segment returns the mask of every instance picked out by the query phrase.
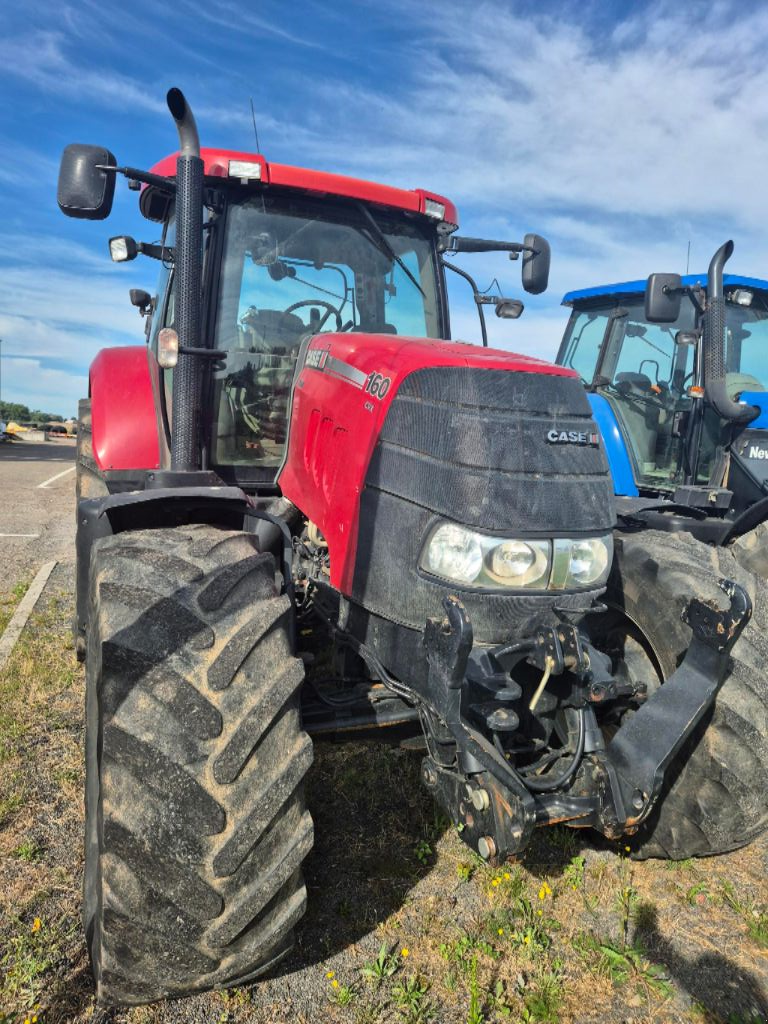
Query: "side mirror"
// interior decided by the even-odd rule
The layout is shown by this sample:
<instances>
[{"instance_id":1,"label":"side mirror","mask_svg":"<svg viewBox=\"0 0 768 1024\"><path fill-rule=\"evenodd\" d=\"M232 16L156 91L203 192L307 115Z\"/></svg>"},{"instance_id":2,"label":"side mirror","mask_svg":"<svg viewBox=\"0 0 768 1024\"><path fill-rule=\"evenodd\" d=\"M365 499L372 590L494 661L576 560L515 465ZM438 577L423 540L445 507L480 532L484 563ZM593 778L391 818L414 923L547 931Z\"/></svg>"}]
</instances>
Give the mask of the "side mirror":
<instances>
[{"instance_id":1,"label":"side mirror","mask_svg":"<svg viewBox=\"0 0 768 1024\"><path fill-rule=\"evenodd\" d=\"M550 264L550 246L546 239L535 234L526 234L523 243L524 247L522 271L522 282L524 290L531 294L540 294L546 290L548 283Z\"/></svg>"},{"instance_id":2,"label":"side mirror","mask_svg":"<svg viewBox=\"0 0 768 1024\"><path fill-rule=\"evenodd\" d=\"M670 274L656 273L648 277L645 295L645 317L649 322L666 324L673 323L678 319L680 313L682 294L682 280L679 274Z\"/></svg>"},{"instance_id":3,"label":"side mirror","mask_svg":"<svg viewBox=\"0 0 768 1024\"><path fill-rule=\"evenodd\" d=\"M57 198L59 207L64 214L71 217L98 220L106 219L111 210L115 186L115 173L103 167L116 167L116 159L111 152L101 147L78 144L73 144L66 147L62 155L59 174Z\"/></svg>"}]
</instances>

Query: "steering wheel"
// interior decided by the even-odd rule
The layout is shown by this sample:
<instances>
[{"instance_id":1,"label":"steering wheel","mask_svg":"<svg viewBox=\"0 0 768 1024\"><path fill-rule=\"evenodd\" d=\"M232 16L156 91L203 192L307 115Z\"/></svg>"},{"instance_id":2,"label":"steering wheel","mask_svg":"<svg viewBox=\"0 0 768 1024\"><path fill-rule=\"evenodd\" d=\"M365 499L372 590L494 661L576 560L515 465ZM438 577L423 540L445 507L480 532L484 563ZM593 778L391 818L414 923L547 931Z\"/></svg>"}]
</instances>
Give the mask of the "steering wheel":
<instances>
[{"instance_id":1,"label":"steering wheel","mask_svg":"<svg viewBox=\"0 0 768 1024\"><path fill-rule=\"evenodd\" d=\"M336 317L336 330L340 332L342 329L342 318L340 310L329 302L321 299L305 299L292 304L284 310L282 316L284 317L292 313L301 308L308 306L312 307L323 306L326 310L325 314L313 328L318 333L332 314Z\"/></svg>"}]
</instances>

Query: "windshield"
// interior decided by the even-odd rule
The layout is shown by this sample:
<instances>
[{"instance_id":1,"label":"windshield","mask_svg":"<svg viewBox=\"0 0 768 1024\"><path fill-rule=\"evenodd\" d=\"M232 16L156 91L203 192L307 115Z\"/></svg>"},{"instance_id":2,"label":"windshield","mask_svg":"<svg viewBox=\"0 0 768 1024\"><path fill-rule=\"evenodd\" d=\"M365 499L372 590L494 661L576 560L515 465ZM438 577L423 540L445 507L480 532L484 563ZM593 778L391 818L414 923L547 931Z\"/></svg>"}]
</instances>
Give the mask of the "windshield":
<instances>
[{"instance_id":1,"label":"windshield","mask_svg":"<svg viewBox=\"0 0 768 1024\"><path fill-rule=\"evenodd\" d=\"M214 371L214 434L211 454L213 465L279 466L286 437L288 401L299 344L309 334L347 331L441 338L434 241L428 226L399 212L367 207L367 214L357 203L335 203L303 197L264 194L245 198L229 205L219 290L214 348L227 351L227 360Z\"/></svg>"}]
</instances>

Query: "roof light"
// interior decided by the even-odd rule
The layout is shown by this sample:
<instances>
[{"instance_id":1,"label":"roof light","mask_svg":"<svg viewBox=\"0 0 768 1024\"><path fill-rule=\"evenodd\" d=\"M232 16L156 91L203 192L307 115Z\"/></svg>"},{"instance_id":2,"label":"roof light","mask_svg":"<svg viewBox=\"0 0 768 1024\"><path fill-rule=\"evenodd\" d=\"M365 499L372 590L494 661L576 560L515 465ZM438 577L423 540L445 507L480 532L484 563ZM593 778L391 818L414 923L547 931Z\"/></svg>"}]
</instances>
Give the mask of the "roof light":
<instances>
[{"instance_id":1,"label":"roof light","mask_svg":"<svg viewBox=\"0 0 768 1024\"><path fill-rule=\"evenodd\" d=\"M752 291L747 289L739 288L730 292L729 297L730 301L738 305L747 307L751 306L754 296Z\"/></svg>"},{"instance_id":2,"label":"roof light","mask_svg":"<svg viewBox=\"0 0 768 1024\"><path fill-rule=\"evenodd\" d=\"M238 178L244 183L253 180L261 180L262 174L262 166L260 162L254 161L230 160L228 164L228 172L230 177Z\"/></svg>"},{"instance_id":3,"label":"roof light","mask_svg":"<svg viewBox=\"0 0 768 1024\"><path fill-rule=\"evenodd\" d=\"M424 203L424 212L426 215L439 221L443 221L445 218L445 205L435 200L425 196Z\"/></svg>"},{"instance_id":4,"label":"roof light","mask_svg":"<svg viewBox=\"0 0 768 1024\"><path fill-rule=\"evenodd\" d=\"M135 259L138 253L138 249L137 244L133 238L129 236L117 236L109 239L109 248L112 261L117 262L123 262Z\"/></svg>"}]
</instances>

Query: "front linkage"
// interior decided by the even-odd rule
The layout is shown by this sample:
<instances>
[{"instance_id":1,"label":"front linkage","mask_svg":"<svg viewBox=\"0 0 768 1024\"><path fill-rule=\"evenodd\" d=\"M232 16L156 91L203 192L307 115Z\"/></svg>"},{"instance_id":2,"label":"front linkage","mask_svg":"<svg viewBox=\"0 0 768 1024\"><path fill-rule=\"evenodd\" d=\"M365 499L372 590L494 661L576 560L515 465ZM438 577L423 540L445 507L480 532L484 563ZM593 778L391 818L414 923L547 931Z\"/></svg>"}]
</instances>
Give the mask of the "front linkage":
<instances>
[{"instance_id":1,"label":"front linkage","mask_svg":"<svg viewBox=\"0 0 768 1024\"><path fill-rule=\"evenodd\" d=\"M719 611L694 598L682 616L693 632L687 654L673 675L647 700L644 685L618 681L610 675L610 659L590 645L573 625L545 629L528 641L491 649L473 648L472 625L461 601L453 596L444 599L445 618L428 620L424 636L429 672L419 697L428 750L422 766L422 780L457 826L463 839L485 859L503 859L524 849L535 826L563 822L578 827L592 827L612 838L635 832L650 814L661 793L665 772L712 704L726 676L731 649L752 615L752 604L744 588L729 579L718 583L730 600L729 610ZM533 711L548 679L570 672L573 685L568 703L576 720L569 763L555 778L552 774L523 776L512 764L501 737L518 729L521 715ZM628 698L636 708L607 744L595 713L596 706L618 698ZM542 685L526 705L521 705L522 689L510 676L510 668L522 659L544 670Z\"/></svg>"}]
</instances>

